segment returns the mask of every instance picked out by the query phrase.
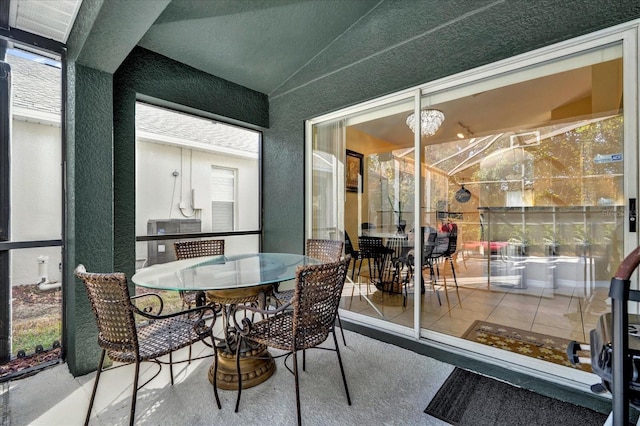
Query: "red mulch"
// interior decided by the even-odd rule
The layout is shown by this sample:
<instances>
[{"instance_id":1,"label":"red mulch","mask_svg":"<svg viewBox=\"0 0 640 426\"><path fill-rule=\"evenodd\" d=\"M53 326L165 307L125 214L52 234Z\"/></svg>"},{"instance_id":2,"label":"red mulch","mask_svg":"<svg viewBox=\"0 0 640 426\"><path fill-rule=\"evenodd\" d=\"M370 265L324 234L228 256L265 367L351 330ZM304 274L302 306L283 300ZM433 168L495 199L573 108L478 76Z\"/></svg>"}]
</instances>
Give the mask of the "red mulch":
<instances>
[{"instance_id":1,"label":"red mulch","mask_svg":"<svg viewBox=\"0 0 640 426\"><path fill-rule=\"evenodd\" d=\"M43 352L31 354L22 358L15 358L6 364L0 365L0 382L7 378L17 378L28 373L36 371L39 366L46 366L54 364L61 359L61 348L60 347Z\"/></svg>"}]
</instances>

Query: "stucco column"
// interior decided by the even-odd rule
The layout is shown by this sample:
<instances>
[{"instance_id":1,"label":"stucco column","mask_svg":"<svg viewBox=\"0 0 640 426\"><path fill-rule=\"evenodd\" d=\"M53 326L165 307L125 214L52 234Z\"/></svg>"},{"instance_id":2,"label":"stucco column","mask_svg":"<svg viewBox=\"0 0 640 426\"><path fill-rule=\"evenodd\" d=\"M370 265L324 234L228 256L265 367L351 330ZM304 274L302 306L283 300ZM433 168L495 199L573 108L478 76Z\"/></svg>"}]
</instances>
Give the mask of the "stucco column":
<instances>
[{"instance_id":1,"label":"stucco column","mask_svg":"<svg viewBox=\"0 0 640 426\"><path fill-rule=\"evenodd\" d=\"M65 93L67 101L67 114L65 118L66 158L65 178L66 182L66 235L64 283L64 347L70 372L75 376L86 374L96 369L100 350L97 344L97 329L92 311L83 285L73 274L75 267L81 263L91 272L112 272L114 263L113 166L113 129L112 75L70 62L67 68L67 81Z\"/></svg>"}]
</instances>

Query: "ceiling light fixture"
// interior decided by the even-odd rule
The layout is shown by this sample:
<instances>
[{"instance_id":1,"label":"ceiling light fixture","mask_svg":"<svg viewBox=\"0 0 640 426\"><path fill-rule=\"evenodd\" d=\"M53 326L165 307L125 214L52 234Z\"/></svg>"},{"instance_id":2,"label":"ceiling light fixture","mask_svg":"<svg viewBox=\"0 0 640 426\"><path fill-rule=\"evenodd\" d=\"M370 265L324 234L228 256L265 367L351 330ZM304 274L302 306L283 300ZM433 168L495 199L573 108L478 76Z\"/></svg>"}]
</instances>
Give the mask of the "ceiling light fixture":
<instances>
[{"instance_id":1,"label":"ceiling light fixture","mask_svg":"<svg viewBox=\"0 0 640 426\"><path fill-rule=\"evenodd\" d=\"M459 139L463 139L466 138L471 137L473 136L473 132L471 132L469 128L463 125L462 123L458 122L458 131L456 135Z\"/></svg>"},{"instance_id":2,"label":"ceiling light fixture","mask_svg":"<svg viewBox=\"0 0 640 426\"><path fill-rule=\"evenodd\" d=\"M421 134L423 136L431 136L435 134L445 119L444 113L439 110L426 108L421 110L420 120ZM413 112L407 117L406 122L407 126L415 133L415 116Z\"/></svg>"},{"instance_id":3,"label":"ceiling light fixture","mask_svg":"<svg viewBox=\"0 0 640 426\"><path fill-rule=\"evenodd\" d=\"M464 187L464 183L462 183L460 188L455 194L455 200L461 203L465 203L469 201L471 197L471 192L467 189Z\"/></svg>"}]
</instances>

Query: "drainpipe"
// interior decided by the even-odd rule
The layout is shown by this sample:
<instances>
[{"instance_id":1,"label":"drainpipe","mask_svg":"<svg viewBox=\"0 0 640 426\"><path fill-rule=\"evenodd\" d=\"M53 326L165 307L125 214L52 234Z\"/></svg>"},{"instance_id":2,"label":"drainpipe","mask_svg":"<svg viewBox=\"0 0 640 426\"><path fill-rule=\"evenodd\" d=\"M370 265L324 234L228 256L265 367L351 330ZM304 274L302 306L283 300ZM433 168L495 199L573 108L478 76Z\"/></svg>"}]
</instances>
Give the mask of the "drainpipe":
<instances>
[{"instance_id":1,"label":"drainpipe","mask_svg":"<svg viewBox=\"0 0 640 426\"><path fill-rule=\"evenodd\" d=\"M51 283L48 282L47 268L48 260L48 256L40 256L37 258L38 266L38 276L40 277L40 281L37 283L39 290L44 291L50 290L57 289L61 287L61 282Z\"/></svg>"}]
</instances>

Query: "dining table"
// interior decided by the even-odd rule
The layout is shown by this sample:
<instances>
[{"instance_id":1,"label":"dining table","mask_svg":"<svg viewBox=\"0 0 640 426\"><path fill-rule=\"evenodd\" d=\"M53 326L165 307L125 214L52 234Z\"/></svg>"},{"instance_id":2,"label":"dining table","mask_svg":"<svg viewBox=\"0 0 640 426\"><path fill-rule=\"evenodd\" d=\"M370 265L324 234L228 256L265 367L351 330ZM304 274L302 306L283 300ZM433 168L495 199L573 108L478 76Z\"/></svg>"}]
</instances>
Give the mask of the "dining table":
<instances>
[{"instance_id":1,"label":"dining table","mask_svg":"<svg viewBox=\"0 0 640 426\"><path fill-rule=\"evenodd\" d=\"M267 297L272 294L273 285L294 279L298 266L320 264L319 260L304 255L287 253L248 253L250 254L221 255L179 260L149 266L141 269L132 276L131 280L137 286L157 290L206 292L207 303L216 305L222 313L224 337L217 340L218 366L216 380L218 388L223 389L234 390L238 388L238 378L236 368L236 351L238 339L239 325L246 315L242 307L247 304L265 309ZM275 362L264 345L252 344L244 341L240 349L240 358L243 389L255 386L267 380L275 371ZM213 383L214 364L209 368L208 379Z\"/></svg>"}]
</instances>

